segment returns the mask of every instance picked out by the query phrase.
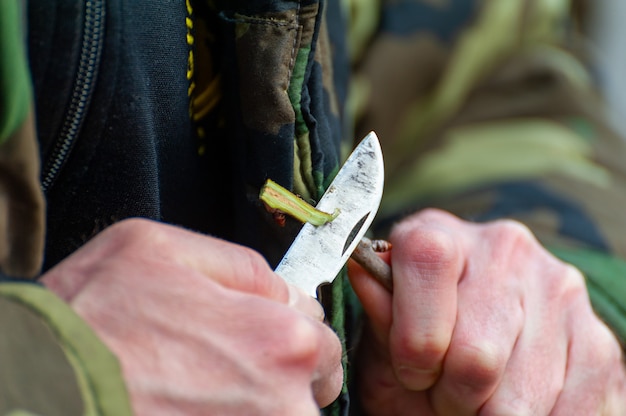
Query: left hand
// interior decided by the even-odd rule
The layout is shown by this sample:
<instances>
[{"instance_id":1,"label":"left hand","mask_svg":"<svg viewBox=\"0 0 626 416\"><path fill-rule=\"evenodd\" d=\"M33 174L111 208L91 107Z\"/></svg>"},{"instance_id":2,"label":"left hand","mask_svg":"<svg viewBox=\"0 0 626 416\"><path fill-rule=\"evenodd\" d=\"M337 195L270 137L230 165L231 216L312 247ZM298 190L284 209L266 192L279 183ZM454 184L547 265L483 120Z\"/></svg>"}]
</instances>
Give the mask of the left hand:
<instances>
[{"instance_id":1,"label":"left hand","mask_svg":"<svg viewBox=\"0 0 626 416\"><path fill-rule=\"evenodd\" d=\"M272 271L260 254L245 247L162 223L143 219L127 219L109 227L45 274L40 280L75 310L118 358L135 415L319 415L319 406L329 405L340 392L342 384L341 345L337 336L323 321L323 311L315 299L293 288Z\"/></svg>"},{"instance_id":2,"label":"left hand","mask_svg":"<svg viewBox=\"0 0 626 416\"><path fill-rule=\"evenodd\" d=\"M392 266L395 291L391 295L354 263L350 265L351 282L367 313L368 320L357 357L358 394L366 413L373 415L622 415L626 414L626 378L619 345L614 336L593 312L581 272L549 254L522 224L506 220L483 224L468 223L439 210L426 210L400 223L390 237L394 250L385 256Z\"/></svg>"}]
</instances>

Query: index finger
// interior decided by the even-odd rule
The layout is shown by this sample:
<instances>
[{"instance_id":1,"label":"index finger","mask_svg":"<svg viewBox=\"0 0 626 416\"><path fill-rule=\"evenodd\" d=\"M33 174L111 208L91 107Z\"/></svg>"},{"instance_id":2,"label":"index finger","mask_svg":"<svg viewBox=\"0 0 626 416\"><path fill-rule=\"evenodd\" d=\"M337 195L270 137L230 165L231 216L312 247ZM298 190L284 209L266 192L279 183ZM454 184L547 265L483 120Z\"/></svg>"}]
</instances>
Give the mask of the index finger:
<instances>
[{"instance_id":1,"label":"index finger","mask_svg":"<svg viewBox=\"0 0 626 416\"><path fill-rule=\"evenodd\" d=\"M178 280L178 284L197 275L209 278L228 288L257 295L284 303L288 303L290 298L289 290L286 282L273 272L264 258L257 252L249 248L174 226L145 219L134 218L121 221L106 229L50 271L44 280L47 286L62 294L64 299L69 300L88 282L92 272L104 263L118 267L134 268L149 272L151 268L167 269Z\"/></svg>"},{"instance_id":2,"label":"index finger","mask_svg":"<svg viewBox=\"0 0 626 416\"><path fill-rule=\"evenodd\" d=\"M398 379L408 390L423 390L432 386L436 381L441 371L443 360L451 340L457 313L457 286L462 274L465 263L462 247L455 239L452 230L457 218L439 211L430 210L411 217L400 224L392 231L391 240L393 245L392 256L392 266L394 282L393 307L393 321L390 332L390 349L394 368Z\"/></svg>"}]
</instances>

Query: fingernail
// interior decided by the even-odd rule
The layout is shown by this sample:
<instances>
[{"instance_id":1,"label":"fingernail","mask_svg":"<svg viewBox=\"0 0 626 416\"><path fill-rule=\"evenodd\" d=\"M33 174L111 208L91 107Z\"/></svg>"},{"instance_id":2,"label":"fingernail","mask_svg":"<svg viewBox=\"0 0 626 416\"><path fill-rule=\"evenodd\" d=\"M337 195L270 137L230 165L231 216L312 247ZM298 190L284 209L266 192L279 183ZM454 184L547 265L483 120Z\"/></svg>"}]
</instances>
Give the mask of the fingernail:
<instances>
[{"instance_id":1,"label":"fingernail","mask_svg":"<svg viewBox=\"0 0 626 416\"><path fill-rule=\"evenodd\" d=\"M304 292L304 291L297 287L292 285L288 285L289 293L289 300L288 304L313 318L319 321L323 321L325 316L324 310L320 303L315 299Z\"/></svg>"},{"instance_id":2,"label":"fingernail","mask_svg":"<svg viewBox=\"0 0 626 416\"><path fill-rule=\"evenodd\" d=\"M439 371L435 369L420 369L409 366L399 366L396 370L396 376L406 389L414 391L420 391L425 390L432 386L436 381L439 375Z\"/></svg>"}]
</instances>

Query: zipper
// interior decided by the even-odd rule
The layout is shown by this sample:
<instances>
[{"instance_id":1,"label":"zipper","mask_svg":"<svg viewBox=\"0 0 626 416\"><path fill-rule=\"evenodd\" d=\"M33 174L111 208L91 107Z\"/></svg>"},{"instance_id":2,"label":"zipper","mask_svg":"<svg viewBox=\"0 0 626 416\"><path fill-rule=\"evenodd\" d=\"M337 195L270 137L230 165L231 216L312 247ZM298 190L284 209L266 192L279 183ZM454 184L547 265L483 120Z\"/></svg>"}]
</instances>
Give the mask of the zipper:
<instances>
[{"instance_id":1,"label":"zipper","mask_svg":"<svg viewBox=\"0 0 626 416\"><path fill-rule=\"evenodd\" d=\"M41 185L43 190L46 194L55 181L67 160L80 131L92 97L103 47L105 15L105 0L86 0L85 5L85 15L77 75L72 90L72 94L59 135L57 137L53 148L43 167Z\"/></svg>"}]
</instances>

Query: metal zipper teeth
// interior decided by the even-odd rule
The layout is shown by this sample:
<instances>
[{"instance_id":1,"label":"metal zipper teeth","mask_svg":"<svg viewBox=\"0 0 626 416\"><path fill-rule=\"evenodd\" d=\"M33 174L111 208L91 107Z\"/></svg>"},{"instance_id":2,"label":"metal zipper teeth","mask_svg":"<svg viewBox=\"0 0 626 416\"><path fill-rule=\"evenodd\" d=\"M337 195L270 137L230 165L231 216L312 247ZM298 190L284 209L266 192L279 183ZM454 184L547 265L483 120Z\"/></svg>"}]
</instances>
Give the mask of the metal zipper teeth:
<instances>
[{"instance_id":1,"label":"metal zipper teeth","mask_svg":"<svg viewBox=\"0 0 626 416\"><path fill-rule=\"evenodd\" d=\"M85 4L85 16L78 70L74 84L70 101L61 130L58 136L51 154L44 166L41 185L44 192L48 191L56 179L67 159L79 133L90 103L100 62L104 33L105 0L88 0Z\"/></svg>"}]
</instances>

